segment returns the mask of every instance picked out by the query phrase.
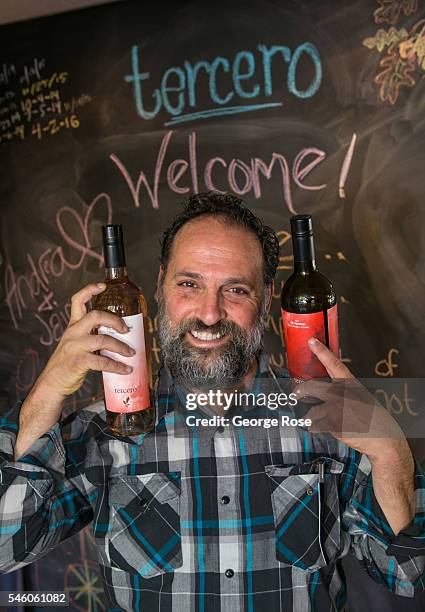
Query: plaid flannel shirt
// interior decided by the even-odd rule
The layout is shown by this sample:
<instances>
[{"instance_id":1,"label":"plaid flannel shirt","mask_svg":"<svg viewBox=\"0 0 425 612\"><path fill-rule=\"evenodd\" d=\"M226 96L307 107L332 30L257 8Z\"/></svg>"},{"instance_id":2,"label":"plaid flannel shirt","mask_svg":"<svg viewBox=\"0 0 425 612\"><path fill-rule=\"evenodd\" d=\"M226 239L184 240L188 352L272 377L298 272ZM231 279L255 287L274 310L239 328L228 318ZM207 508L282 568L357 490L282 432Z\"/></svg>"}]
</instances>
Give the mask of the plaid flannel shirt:
<instances>
[{"instance_id":1,"label":"plaid flannel shirt","mask_svg":"<svg viewBox=\"0 0 425 612\"><path fill-rule=\"evenodd\" d=\"M16 462L13 454L19 411L14 406L1 418L0 453L0 572L10 572L40 558L61 542L92 522L100 568L111 611L184 612L301 612L342 609L345 599L345 580L341 560L350 547L371 578L399 595L413 596L424 589L425 547L425 477L420 467L415 465L416 516L410 526L395 536L373 494L369 459L328 435L311 433L302 427L187 427L180 397L167 370L162 370L156 395L157 412L155 430L147 434L119 439L106 431L103 400L63 419L37 440ZM286 375L270 368L266 356L262 355L256 379L256 390L274 388L278 378ZM258 416L258 408L245 408L244 417ZM203 415L215 414L207 406ZM277 415L266 409L268 417Z\"/></svg>"}]
</instances>

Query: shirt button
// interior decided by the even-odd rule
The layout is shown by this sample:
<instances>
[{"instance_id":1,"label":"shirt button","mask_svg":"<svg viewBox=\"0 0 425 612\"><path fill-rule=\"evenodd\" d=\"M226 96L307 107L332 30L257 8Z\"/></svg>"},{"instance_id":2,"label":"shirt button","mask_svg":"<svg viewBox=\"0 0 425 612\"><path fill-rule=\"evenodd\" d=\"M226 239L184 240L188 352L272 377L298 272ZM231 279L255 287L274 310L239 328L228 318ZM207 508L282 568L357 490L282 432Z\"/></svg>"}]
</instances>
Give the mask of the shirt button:
<instances>
[{"instance_id":1,"label":"shirt button","mask_svg":"<svg viewBox=\"0 0 425 612\"><path fill-rule=\"evenodd\" d=\"M226 505L230 502L230 498L226 495L224 495L221 499L221 503L224 505Z\"/></svg>"},{"instance_id":2,"label":"shirt button","mask_svg":"<svg viewBox=\"0 0 425 612\"><path fill-rule=\"evenodd\" d=\"M313 489L309 488L308 487L307 492L306 490L307 495L312 496L314 493Z\"/></svg>"},{"instance_id":3,"label":"shirt button","mask_svg":"<svg viewBox=\"0 0 425 612\"><path fill-rule=\"evenodd\" d=\"M233 577L234 575L234 571L231 569L227 569L225 572L225 576L229 578Z\"/></svg>"}]
</instances>

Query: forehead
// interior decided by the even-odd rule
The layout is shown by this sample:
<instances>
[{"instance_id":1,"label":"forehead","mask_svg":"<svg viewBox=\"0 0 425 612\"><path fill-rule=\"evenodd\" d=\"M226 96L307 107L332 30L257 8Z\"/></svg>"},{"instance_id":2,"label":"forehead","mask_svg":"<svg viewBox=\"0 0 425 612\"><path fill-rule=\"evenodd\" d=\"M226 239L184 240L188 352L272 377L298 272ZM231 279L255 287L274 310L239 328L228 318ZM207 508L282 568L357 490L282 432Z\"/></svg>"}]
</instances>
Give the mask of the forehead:
<instances>
[{"instance_id":1,"label":"forehead","mask_svg":"<svg viewBox=\"0 0 425 612\"><path fill-rule=\"evenodd\" d=\"M181 265L223 267L246 272L252 268L257 275L262 266L263 258L261 246L259 241L255 234L248 229L230 222L225 218L207 216L196 218L186 223L176 234L171 251L169 265L177 267Z\"/></svg>"}]
</instances>

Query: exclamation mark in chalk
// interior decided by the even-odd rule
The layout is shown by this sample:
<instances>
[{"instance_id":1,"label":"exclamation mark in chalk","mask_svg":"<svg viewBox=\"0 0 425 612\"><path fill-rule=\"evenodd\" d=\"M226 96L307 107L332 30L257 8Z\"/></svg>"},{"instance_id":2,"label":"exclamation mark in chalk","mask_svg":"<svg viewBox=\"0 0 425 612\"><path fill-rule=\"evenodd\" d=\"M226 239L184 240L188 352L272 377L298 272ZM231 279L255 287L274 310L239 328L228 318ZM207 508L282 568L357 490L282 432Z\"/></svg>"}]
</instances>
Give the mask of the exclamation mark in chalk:
<instances>
[{"instance_id":1,"label":"exclamation mark in chalk","mask_svg":"<svg viewBox=\"0 0 425 612\"><path fill-rule=\"evenodd\" d=\"M353 133L352 139L344 160L340 176L339 185L339 198L346 198L345 189L345 183L347 178L351 163L354 151L354 148L357 136L356 133Z\"/></svg>"}]
</instances>

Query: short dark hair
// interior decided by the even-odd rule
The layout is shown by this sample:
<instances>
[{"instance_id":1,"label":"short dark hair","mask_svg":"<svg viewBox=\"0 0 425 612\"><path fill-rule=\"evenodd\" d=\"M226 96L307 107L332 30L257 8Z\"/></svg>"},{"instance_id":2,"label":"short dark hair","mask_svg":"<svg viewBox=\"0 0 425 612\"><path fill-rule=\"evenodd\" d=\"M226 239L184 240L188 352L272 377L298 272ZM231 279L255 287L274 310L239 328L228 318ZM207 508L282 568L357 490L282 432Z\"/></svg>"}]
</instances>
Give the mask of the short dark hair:
<instances>
[{"instance_id":1,"label":"short dark hair","mask_svg":"<svg viewBox=\"0 0 425 612\"><path fill-rule=\"evenodd\" d=\"M174 239L177 233L188 221L203 216L212 216L224 218L235 225L243 227L252 232L259 240L263 255L263 276L265 286L270 286L275 276L279 258L279 241L273 229L265 224L248 209L241 199L233 195L210 191L192 195L182 203L183 210L175 217L171 224L164 232L161 241L161 250L160 261L164 271L166 271Z\"/></svg>"}]
</instances>

